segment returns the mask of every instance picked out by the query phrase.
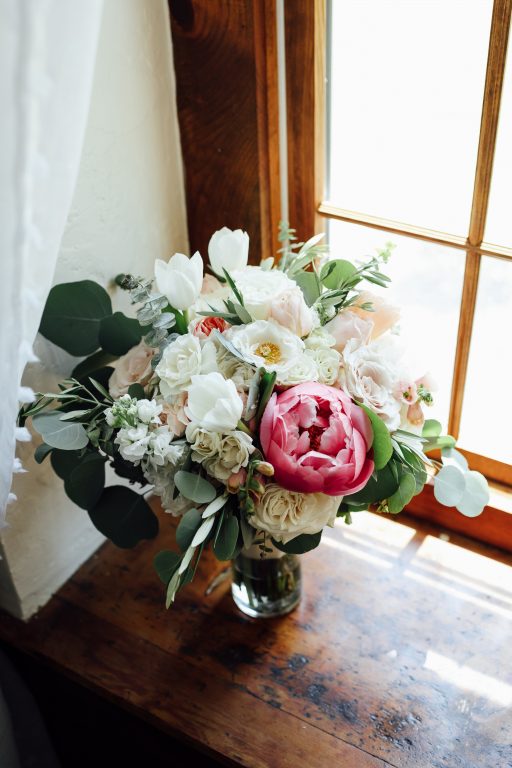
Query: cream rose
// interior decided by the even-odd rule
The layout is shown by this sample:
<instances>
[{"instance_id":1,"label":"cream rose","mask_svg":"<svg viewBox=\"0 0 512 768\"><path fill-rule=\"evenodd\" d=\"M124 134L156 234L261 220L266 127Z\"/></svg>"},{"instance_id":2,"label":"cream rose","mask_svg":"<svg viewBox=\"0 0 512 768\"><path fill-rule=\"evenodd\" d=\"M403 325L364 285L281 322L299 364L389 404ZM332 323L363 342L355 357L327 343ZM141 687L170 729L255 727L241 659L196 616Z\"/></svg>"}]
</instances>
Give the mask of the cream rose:
<instances>
[{"instance_id":1,"label":"cream rose","mask_svg":"<svg viewBox=\"0 0 512 768\"><path fill-rule=\"evenodd\" d=\"M239 472L242 467L246 467L248 463L250 454L255 450L251 439L248 435L238 430L229 434L224 436L220 443L217 456L208 458L203 461L203 465L208 473L217 479L225 482L233 474Z\"/></svg>"},{"instance_id":2,"label":"cream rose","mask_svg":"<svg viewBox=\"0 0 512 768\"><path fill-rule=\"evenodd\" d=\"M191 456L194 461L201 463L205 460L218 455L221 445L221 435L217 432L210 432L209 430L203 429L193 424L189 424L186 430L186 437L187 441L191 446L192 452Z\"/></svg>"},{"instance_id":3,"label":"cream rose","mask_svg":"<svg viewBox=\"0 0 512 768\"><path fill-rule=\"evenodd\" d=\"M335 338L335 349L342 353L346 344L350 341L355 342L358 346L367 344L370 340L373 328L373 324L370 320L361 317L350 309L343 310L324 326L325 330Z\"/></svg>"},{"instance_id":4,"label":"cream rose","mask_svg":"<svg viewBox=\"0 0 512 768\"><path fill-rule=\"evenodd\" d=\"M326 525L333 526L342 497L330 496L320 493L302 493L285 490L277 484L271 483L266 486L253 515L248 518L250 524L258 530L266 531L277 541L285 543L302 534L314 534L320 532Z\"/></svg>"},{"instance_id":5,"label":"cream rose","mask_svg":"<svg viewBox=\"0 0 512 768\"><path fill-rule=\"evenodd\" d=\"M156 351L141 341L138 345L129 350L129 352L118 360L115 365L115 369L108 382L109 392L114 399L118 399L123 395L127 394L129 387L133 384L140 384L144 386L149 383L153 373L151 365L151 361Z\"/></svg>"},{"instance_id":6,"label":"cream rose","mask_svg":"<svg viewBox=\"0 0 512 768\"><path fill-rule=\"evenodd\" d=\"M317 313L306 304L301 290L296 284L294 288L290 288L272 299L268 318L274 320L282 326L287 328L293 333L300 337L305 337L311 332L318 319Z\"/></svg>"},{"instance_id":7,"label":"cream rose","mask_svg":"<svg viewBox=\"0 0 512 768\"><path fill-rule=\"evenodd\" d=\"M390 431L396 430L400 425L400 415L401 405L394 395L398 378L399 368L398 362L401 355L397 340L393 337L388 336L378 340L366 346L359 346L355 340L347 342L342 355L343 363L340 379L341 388L356 401L366 406L376 413L385 423Z\"/></svg>"},{"instance_id":8,"label":"cream rose","mask_svg":"<svg viewBox=\"0 0 512 768\"><path fill-rule=\"evenodd\" d=\"M211 372L216 369L216 353L214 344L207 340L202 345L198 338L189 333L179 337L165 348L162 357L155 370L160 379L160 391L164 398L169 398L179 395L190 385L193 376Z\"/></svg>"},{"instance_id":9,"label":"cream rose","mask_svg":"<svg viewBox=\"0 0 512 768\"><path fill-rule=\"evenodd\" d=\"M296 283L279 270L266 270L256 266L249 266L242 270L234 271L231 275L237 287L243 296L245 307L255 320L267 320L270 315L273 300L284 293L290 291L296 291L298 287Z\"/></svg>"},{"instance_id":10,"label":"cream rose","mask_svg":"<svg viewBox=\"0 0 512 768\"><path fill-rule=\"evenodd\" d=\"M375 340L384 334L388 330L398 323L400 316L400 309L388 303L381 297L368 291L359 294L357 305L368 303L372 305L372 311L362 309L358 306L351 307L351 311L358 315L359 317L372 323L371 340Z\"/></svg>"}]
</instances>

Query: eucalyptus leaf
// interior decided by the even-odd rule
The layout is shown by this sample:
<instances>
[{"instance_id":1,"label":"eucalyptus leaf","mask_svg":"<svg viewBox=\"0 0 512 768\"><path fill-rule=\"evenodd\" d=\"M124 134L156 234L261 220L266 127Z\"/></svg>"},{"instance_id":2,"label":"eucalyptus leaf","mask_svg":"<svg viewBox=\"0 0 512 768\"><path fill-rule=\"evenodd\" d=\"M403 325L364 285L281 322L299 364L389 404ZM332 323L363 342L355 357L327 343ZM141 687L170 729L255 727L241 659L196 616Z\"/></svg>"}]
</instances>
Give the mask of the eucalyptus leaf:
<instances>
[{"instance_id":1,"label":"eucalyptus leaf","mask_svg":"<svg viewBox=\"0 0 512 768\"><path fill-rule=\"evenodd\" d=\"M178 572L181 576L187 569L193 557L196 550L196 546L192 543L185 553L179 566Z\"/></svg>"},{"instance_id":2,"label":"eucalyptus leaf","mask_svg":"<svg viewBox=\"0 0 512 768\"><path fill-rule=\"evenodd\" d=\"M230 514L224 513L220 519L214 540L213 547L214 553L218 560L224 561L233 559L239 533L239 525L238 520L234 515Z\"/></svg>"},{"instance_id":3,"label":"eucalyptus leaf","mask_svg":"<svg viewBox=\"0 0 512 768\"><path fill-rule=\"evenodd\" d=\"M351 262L344 260L339 259L329 261L323 266L320 275L320 280L326 288L333 290L338 288L346 283L346 281L353 277L357 271L356 267Z\"/></svg>"},{"instance_id":4,"label":"eucalyptus leaf","mask_svg":"<svg viewBox=\"0 0 512 768\"><path fill-rule=\"evenodd\" d=\"M351 505L368 504L373 504L388 498L398 489L401 470L400 465L393 467L394 462L393 458L382 470L376 471L375 476L372 475L365 487L357 492L344 497L344 501Z\"/></svg>"},{"instance_id":5,"label":"eucalyptus leaf","mask_svg":"<svg viewBox=\"0 0 512 768\"><path fill-rule=\"evenodd\" d=\"M68 423L61 420L62 412L58 411L50 411L52 412L40 413L34 416L32 421L34 428L42 437L45 443L55 448L66 450L75 450L83 448L87 445L89 441L84 427L78 423Z\"/></svg>"},{"instance_id":6,"label":"eucalyptus leaf","mask_svg":"<svg viewBox=\"0 0 512 768\"><path fill-rule=\"evenodd\" d=\"M34 458L37 464L41 464L48 455L53 451L53 447L43 442L37 447L34 453Z\"/></svg>"},{"instance_id":7,"label":"eucalyptus leaf","mask_svg":"<svg viewBox=\"0 0 512 768\"><path fill-rule=\"evenodd\" d=\"M89 515L96 528L120 548L131 548L144 539L151 539L156 537L159 527L157 518L145 500L143 496L130 489L123 486L110 486L105 488L98 502L93 508L88 510Z\"/></svg>"},{"instance_id":8,"label":"eucalyptus leaf","mask_svg":"<svg viewBox=\"0 0 512 768\"><path fill-rule=\"evenodd\" d=\"M455 506L461 501L465 491L466 485L465 473L460 467L452 465L453 466L444 466L434 478L434 495L437 501L446 506Z\"/></svg>"},{"instance_id":9,"label":"eucalyptus leaf","mask_svg":"<svg viewBox=\"0 0 512 768\"><path fill-rule=\"evenodd\" d=\"M211 516L204 520L196 532L192 540L190 547L195 547L201 544L206 540L212 529L215 521L215 516Z\"/></svg>"},{"instance_id":10,"label":"eucalyptus leaf","mask_svg":"<svg viewBox=\"0 0 512 768\"><path fill-rule=\"evenodd\" d=\"M190 545L202 521L201 512L193 507L183 515L176 530L176 541L182 552L186 551Z\"/></svg>"},{"instance_id":11,"label":"eucalyptus leaf","mask_svg":"<svg viewBox=\"0 0 512 768\"><path fill-rule=\"evenodd\" d=\"M456 506L459 512L468 517L475 517L481 514L488 503L490 498L489 488L486 479L481 473L474 471L468 471L465 476L466 483L464 493Z\"/></svg>"},{"instance_id":12,"label":"eucalyptus leaf","mask_svg":"<svg viewBox=\"0 0 512 768\"><path fill-rule=\"evenodd\" d=\"M80 507L87 510L93 508L98 501L103 491L105 483L105 462L103 458L100 454L91 452L83 457L78 464L72 470L65 479L64 486L66 493L71 500Z\"/></svg>"},{"instance_id":13,"label":"eucalyptus leaf","mask_svg":"<svg viewBox=\"0 0 512 768\"><path fill-rule=\"evenodd\" d=\"M305 253L309 250L314 247L325 237L325 233L318 233L313 236L303 243L298 253L299 256Z\"/></svg>"},{"instance_id":14,"label":"eucalyptus leaf","mask_svg":"<svg viewBox=\"0 0 512 768\"><path fill-rule=\"evenodd\" d=\"M100 347L99 336L101 321L112 314L112 307L110 297L103 287L90 280L84 280L75 282L60 284L55 286L51 289L46 302L39 330L43 336L71 354L76 356L89 355Z\"/></svg>"},{"instance_id":15,"label":"eucalyptus leaf","mask_svg":"<svg viewBox=\"0 0 512 768\"><path fill-rule=\"evenodd\" d=\"M51 457L51 464L54 471L60 479L65 481L71 473L79 464L83 455L83 451L69 451L57 449L53 449Z\"/></svg>"},{"instance_id":16,"label":"eucalyptus leaf","mask_svg":"<svg viewBox=\"0 0 512 768\"><path fill-rule=\"evenodd\" d=\"M169 608L172 603L173 603L180 584L181 574L176 570L169 583L167 588L166 595L166 608Z\"/></svg>"},{"instance_id":17,"label":"eucalyptus leaf","mask_svg":"<svg viewBox=\"0 0 512 768\"><path fill-rule=\"evenodd\" d=\"M88 378L92 373L96 379L100 379L98 370L109 371L109 378L115 370L108 365L119 357L103 351L98 351L84 360L75 367L72 372L72 376L80 381Z\"/></svg>"},{"instance_id":18,"label":"eucalyptus leaf","mask_svg":"<svg viewBox=\"0 0 512 768\"><path fill-rule=\"evenodd\" d=\"M405 472L401 475L398 489L387 499L389 512L393 514L400 513L411 500L415 494L416 490L416 483L413 473Z\"/></svg>"},{"instance_id":19,"label":"eucalyptus leaf","mask_svg":"<svg viewBox=\"0 0 512 768\"><path fill-rule=\"evenodd\" d=\"M373 440L372 444L374 460L376 470L383 469L391 458L393 451L393 447L390 434L384 422L372 411L364 405L360 405L367 415L370 420L373 432Z\"/></svg>"},{"instance_id":20,"label":"eucalyptus leaf","mask_svg":"<svg viewBox=\"0 0 512 768\"><path fill-rule=\"evenodd\" d=\"M146 395L143 387L140 383L136 383L130 385L128 389L128 393L130 397L138 400L145 399Z\"/></svg>"},{"instance_id":21,"label":"eucalyptus leaf","mask_svg":"<svg viewBox=\"0 0 512 768\"><path fill-rule=\"evenodd\" d=\"M308 306L312 306L320 296L321 290L317 275L313 272L308 272L302 271L293 275L293 279L301 289L305 300Z\"/></svg>"},{"instance_id":22,"label":"eucalyptus leaf","mask_svg":"<svg viewBox=\"0 0 512 768\"><path fill-rule=\"evenodd\" d=\"M168 550L164 550L156 554L153 560L154 567L159 577L163 583L167 585L175 572L180 562L181 557L178 553Z\"/></svg>"},{"instance_id":23,"label":"eucalyptus leaf","mask_svg":"<svg viewBox=\"0 0 512 768\"><path fill-rule=\"evenodd\" d=\"M442 425L437 420L431 419L427 419L424 423L422 430L422 437L428 438L437 437L441 434L442 429Z\"/></svg>"},{"instance_id":24,"label":"eucalyptus leaf","mask_svg":"<svg viewBox=\"0 0 512 768\"><path fill-rule=\"evenodd\" d=\"M122 312L115 312L115 313L101 320L98 337L100 345L104 351L120 356L126 354L130 349L138 344L141 340L143 331L138 321L134 319L126 317Z\"/></svg>"},{"instance_id":25,"label":"eucalyptus leaf","mask_svg":"<svg viewBox=\"0 0 512 768\"><path fill-rule=\"evenodd\" d=\"M174 481L175 485L179 491L185 498L198 504L209 503L216 497L216 489L210 482L203 478L198 474L181 470L175 473Z\"/></svg>"},{"instance_id":26,"label":"eucalyptus leaf","mask_svg":"<svg viewBox=\"0 0 512 768\"><path fill-rule=\"evenodd\" d=\"M212 501L207 506L202 513L202 518L205 519L211 516L216 514L221 508L225 506L229 498L227 494L222 494Z\"/></svg>"},{"instance_id":27,"label":"eucalyptus leaf","mask_svg":"<svg viewBox=\"0 0 512 768\"><path fill-rule=\"evenodd\" d=\"M273 539L272 540L273 545L279 550L288 554L302 554L316 548L320 542L322 534L321 531L315 534L302 534L294 538L290 541L286 543L278 542Z\"/></svg>"}]
</instances>

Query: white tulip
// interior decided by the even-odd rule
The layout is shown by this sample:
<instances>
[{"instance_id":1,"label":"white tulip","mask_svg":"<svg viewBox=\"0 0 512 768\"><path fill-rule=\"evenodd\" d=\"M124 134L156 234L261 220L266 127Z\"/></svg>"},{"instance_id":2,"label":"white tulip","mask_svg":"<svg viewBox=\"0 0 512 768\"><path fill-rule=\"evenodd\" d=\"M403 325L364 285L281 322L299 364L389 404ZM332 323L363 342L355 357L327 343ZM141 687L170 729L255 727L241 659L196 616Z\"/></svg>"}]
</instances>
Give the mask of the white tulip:
<instances>
[{"instance_id":1,"label":"white tulip","mask_svg":"<svg viewBox=\"0 0 512 768\"><path fill-rule=\"evenodd\" d=\"M200 374L192 377L192 382L188 389L188 401L184 411L192 423L212 432L228 432L235 429L242 415L243 403L238 394L234 382L226 379L217 371L206 374Z\"/></svg>"},{"instance_id":2,"label":"white tulip","mask_svg":"<svg viewBox=\"0 0 512 768\"><path fill-rule=\"evenodd\" d=\"M223 276L223 268L229 272L244 269L247 265L248 260L249 240L248 234L240 229L233 231L226 227L223 228L212 235L208 247L208 251L211 267L216 274Z\"/></svg>"},{"instance_id":3,"label":"white tulip","mask_svg":"<svg viewBox=\"0 0 512 768\"><path fill-rule=\"evenodd\" d=\"M203 264L201 255L197 252L190 258L180 253L173 254L168 263L158 259L155 263L155 273L156 285L159 292L165 295L172 307L182 311L187 309L195 302L201 291L203 276Z\"/></svg>"}]
</instances>

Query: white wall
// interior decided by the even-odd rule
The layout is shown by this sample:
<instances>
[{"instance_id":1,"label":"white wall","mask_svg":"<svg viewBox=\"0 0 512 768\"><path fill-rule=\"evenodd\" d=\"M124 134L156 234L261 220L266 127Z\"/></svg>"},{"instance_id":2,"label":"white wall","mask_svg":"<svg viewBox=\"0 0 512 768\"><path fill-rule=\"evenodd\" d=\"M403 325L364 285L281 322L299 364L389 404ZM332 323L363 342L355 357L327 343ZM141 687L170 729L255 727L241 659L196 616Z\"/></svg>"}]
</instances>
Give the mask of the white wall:
<instances>
[{"instance_id":1,"label":"white wall","mask_svg":"<svg viewBox=\"0 0 512 768\"><path fill-rule=\"evenodd\" d=\"M186 221L180 147L175 102L175 88L167 6L166 0L105 0L90 112L80 171L53 283L90 278L106 286L119 271L152 276L154 258L166 258L178 250L187 251ZM91 525L86 512L74 506L65 496L61 481L53 474L49 461L39 467L31 458L38 438L32 443L19 444L18 454L29 473L15 476L14 490L19 500L8 508L8 527L2 533L0 548L0 605L25 619L39 608L101 543L101 536ZM26 372L26 382L38 391L54 388L59 375L70 371L74 361L39 338L34 348L41 361ZM126 296L112 293L115 308L127 308Z\"/></svg>"}]
</instances>

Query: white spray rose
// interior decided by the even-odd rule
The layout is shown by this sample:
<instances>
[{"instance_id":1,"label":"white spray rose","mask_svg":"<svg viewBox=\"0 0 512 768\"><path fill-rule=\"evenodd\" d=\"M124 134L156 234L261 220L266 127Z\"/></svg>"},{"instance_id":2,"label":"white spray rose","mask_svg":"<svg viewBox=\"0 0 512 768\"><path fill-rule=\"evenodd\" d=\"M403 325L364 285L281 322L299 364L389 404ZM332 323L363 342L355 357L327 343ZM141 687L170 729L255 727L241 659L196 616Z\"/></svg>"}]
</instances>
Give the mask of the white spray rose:
<instances>
[{"instance_id":1,"label":"white spray rose","mask_svg":"<svg viewBox=\"0 0 512 768\"><path fill-rule=\"evenodd\" d=\"M333 526L342 497L329 496L321 493L301 493L289 491L274 483L266 484L265 490L259 502L256 506L255 513L248 518L250 524L258 530L266 531L277 541L285 543L302 534L314 534L320 532L326 525Z\"/></svg>"},{"instance_id":2,"label":"white spray rose","mask_svg":"<svg viewBox=\"0 0 512 768\"><path fill-rule=\"evenodd\" d=\"M314 329L304 341L306 348L311 350L315 349L335 347L336 339L327 331L325 326L321 326Z\"/></svg>"},{"instance_id":3,"label":"white spray rose","mask_svg":"<svg viewBox=\"0 0 512 768\"><path fill-rule=\"evenodd\" d=\"M343 365L340 377L341 387L355 400L365 405L377 414L392 432L400 426L400 416L401 404L395 397L396 385L399 378L399 359L402 353L394 336L385 336L366 346L359 346L355 340L350 341L346 344L342 355Z\"/></svg>"},{"instance_id":4,"label":"white spray rose","mask_svg":"<svg viewBox=\"0 0 512 768\"><path fill-rule=\"evenodd\" d=\"M293 386L305 382L318 380L318 369L315 360L310 356L304 353L297 356L294 362L293 366L288 367L285 371L278 373L276 381L279 385L288 386Z\"/></svg>"},{"instance_id":5,"label":"white spray rose","mask_svg":"<svg viewBox=\"0 0 512 768\"><path fill-rule=\"evenodd\" d=\"M246 434L237 430L223 437L216 456L208 458L203 461L203 465L209 474L219 480L225 481L233 474L239 472L242 467L246 467L248 463L250 454L255 450L251 438Z\"/></svg>"},{"instance_id":6,"label":"white spray rose","mask_svg":"<svg viewBox=\"0 0 512 768\"><path fill-rule=\"evenodd\" d=\"M155 370L160 379L160 392L165 397L173 397L182 393L190 384L193 376L202 373L208 373L216 369L216 353L214 344L207 340L202 345L199 339L191 334L185 334L179 337L165 348L162 357Z\"/></svg>"},{"instance_id":7,"label":"white spray rose","mask_svg":"<svg viewBox=\"0 0 512 768\"><path fill-rule=\"evenodd\" d=\"M200 255L198 251L189 259L186 255L179 253L174 254L167 263L159 259L155 263L155 276L157 289L165 295L172 307L182 311L189 308L196 300L201 291L203 276L203 263Z\"/></svg>"},{"instance_id":8,"label":"white spray rose","mask_svg":"<svg viewBox=\"0 0 512 768\"><path fill-rule=\"evenodd\" d=\"M242 415L243 403L237 392L236 387L233 381L224 379L222 375L216 371L203 375L194 375L191 383L188 387L188 401L185 407L185 413L190 422L212 432L228 432L235 429Z\"/></svg>"},{"instance_id":9,"label":"white spray rose","mask_svg":"<svg viewBox=\"0 0 512 768\"><path fill-rule=\"evenodd\" d=\"M194 461L201 463L205 460L218 455L221 443L221 435L217 432L213 432L199 427L195 424L188 424L186 431L186 436L187 442L191 444L192 453L191 456Z\"/></svg>"},{"instance_id":10,"label":"white spray rose","mask_svg":"<svg viewBox=\"0 0 512 768\"><path fill-rule=\"evenodd\" d=\"M237 287L243 296L245 307L255 320L267 320L270 315L273 300L280 295L288 291L295 292L298 287L296 283L279 270L266 270L256 266L248 266L244 270L232 272L231 275Z\"/></svg>"},{"instance_id":11,"label":"white spray rose","mask_svg":"<svg viewBox=\"0 0 512 768\"><path fill-rule=\"evenodd\" d=\"M326 347L306 350L306 354L315 362L318 374L317 379L319 382L327 385L333 385L338 378L340 369L341 355L334 349Z\"/></svg>"},{"instance_id":12,"label":"white spray rose","mask_svg":"<svg viewBox=\"0 0 512 768\"><path fill-rule=\"evenodd\" d=\"M224 276L223 269L226 269L230 273L235 270L240 270L247 266L249 245L249 238L248 234L240 229L233 231L226 227L223 228L212 235L208 247L209 260L213 271L220 276Z\"/></svg>"}]
</instances>

